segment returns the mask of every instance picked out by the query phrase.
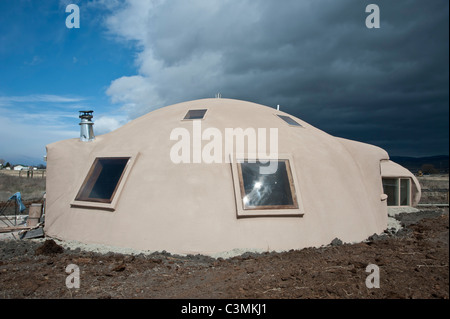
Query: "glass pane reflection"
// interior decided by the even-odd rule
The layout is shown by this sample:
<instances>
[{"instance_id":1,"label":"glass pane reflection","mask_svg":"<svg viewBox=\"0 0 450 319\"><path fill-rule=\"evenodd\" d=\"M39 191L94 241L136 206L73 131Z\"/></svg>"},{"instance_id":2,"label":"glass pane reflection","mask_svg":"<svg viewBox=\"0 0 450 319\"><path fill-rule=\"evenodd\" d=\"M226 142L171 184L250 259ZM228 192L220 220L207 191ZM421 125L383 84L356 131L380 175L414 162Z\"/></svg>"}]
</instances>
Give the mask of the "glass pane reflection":
<instances>
[{"instance_id":1,"label":"glass pane reflection","mask_svg":"<svg viewBox=\"0 0 450 319\"><path fill-rule=\"evenodd\" d=\"M260 162L252 163L246 161L239 164L241 169L242 176L240 176L245 195L243 197L244 208L270 208L274 209L281 208L292 208L296 207L296 203L293 197L293 186L289 177L290 174L289 161L285 160L281 160L276 162L278 166L276 172L272 174L260 174L260 167L265 166L270 164L261 164Z\"/></svg>"}]
</instances>

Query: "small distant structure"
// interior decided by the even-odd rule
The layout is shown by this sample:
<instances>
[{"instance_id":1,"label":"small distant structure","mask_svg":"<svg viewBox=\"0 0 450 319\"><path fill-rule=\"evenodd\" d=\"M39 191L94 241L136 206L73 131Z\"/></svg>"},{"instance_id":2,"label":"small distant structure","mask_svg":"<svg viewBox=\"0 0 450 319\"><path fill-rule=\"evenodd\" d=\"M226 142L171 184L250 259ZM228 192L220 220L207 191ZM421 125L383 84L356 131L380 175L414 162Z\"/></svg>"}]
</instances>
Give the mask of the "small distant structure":
<instances>
[{"instance_id":1,"label":"small distant structure","mask_svg":"<svg viewBox=\"0 0 450 319\"><path fill-rule=\"evenodd\" d=\"M28 170L29 168L30 167L26 166L19 164L20 165L15 165L13 169L14 170L19 171L24 170Z\"/></svg>"}]
</instances>

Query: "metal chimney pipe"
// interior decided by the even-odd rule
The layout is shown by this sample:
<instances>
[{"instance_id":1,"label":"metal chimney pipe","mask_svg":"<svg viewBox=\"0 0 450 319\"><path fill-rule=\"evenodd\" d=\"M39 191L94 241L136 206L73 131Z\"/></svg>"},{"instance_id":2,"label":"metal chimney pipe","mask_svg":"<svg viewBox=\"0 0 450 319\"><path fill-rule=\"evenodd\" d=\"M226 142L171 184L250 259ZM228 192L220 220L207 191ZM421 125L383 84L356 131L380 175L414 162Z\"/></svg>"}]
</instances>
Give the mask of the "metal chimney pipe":
<instances>
[{"instance_id":1,"label":"metal chimney pipe","mask_svg":"<svg viewBox=\"0 0 450 319\"><path fill-rule=\"evenodd\" d=\"M93 128L93 124L94 124L91 120L93 117L92 113L94 112L91 110L89 111L79 111L79 117L81 120L80 124L79 122L80 128L80 140L84 142L91 141L95 139Z\"/></svg>"}]
</instances>

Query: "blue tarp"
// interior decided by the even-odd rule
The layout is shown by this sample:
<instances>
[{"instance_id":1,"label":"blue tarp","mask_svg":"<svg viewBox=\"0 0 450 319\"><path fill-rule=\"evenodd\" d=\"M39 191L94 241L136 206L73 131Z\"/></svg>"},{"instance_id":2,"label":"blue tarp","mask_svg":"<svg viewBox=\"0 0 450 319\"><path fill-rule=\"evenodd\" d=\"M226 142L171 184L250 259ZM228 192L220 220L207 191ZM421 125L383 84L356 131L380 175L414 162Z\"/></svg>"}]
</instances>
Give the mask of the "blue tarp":
<instances>
[{"instance_id":1,"label":"blue tarp","mask_svg":"<svg viewBox=\"0 0 450 319\"><path fill-rule=\"evenodd\" d=\"M14 198L19 206L19 210L21 214L26 208L24 204L22 203L21 196L20 192L17 192L8 199L10 200L14 200Z\"/></svg>"}]
</instances>

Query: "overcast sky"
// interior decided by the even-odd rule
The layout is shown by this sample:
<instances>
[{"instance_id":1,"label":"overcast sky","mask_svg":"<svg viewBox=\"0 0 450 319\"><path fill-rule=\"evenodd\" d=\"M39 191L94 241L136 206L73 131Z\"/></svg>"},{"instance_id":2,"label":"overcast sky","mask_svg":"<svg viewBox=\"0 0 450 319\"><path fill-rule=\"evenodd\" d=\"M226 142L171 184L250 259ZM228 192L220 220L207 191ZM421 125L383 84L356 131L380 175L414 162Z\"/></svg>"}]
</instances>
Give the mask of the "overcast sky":
<instances>
[{"instance_id":1,"label":"overcast sky","mask_svg":"<svg viewBox=\"0 0 450 319\"><path fill-rule=\"evenodd\" d=\"M186 0L130 1L108 0L74 1L1 0L0 6L0 158L13 160L21 157L42 158L47 143L78 136L78 111L87 108L94 110L95 129L98 135L112 130L135 118L160 107L194 99L214 97L219 91L224 98L240 99L275 107L280 104L281 109L333 135L377 145L387 150L391 156L425 156L449 153L449 0L386 1L332 0ZM65 7L72 2L80 7L80 28L67 29ZM380 10L380 28L366 28L366 5L376 3Z\"/></svg>"}]
</instances>

